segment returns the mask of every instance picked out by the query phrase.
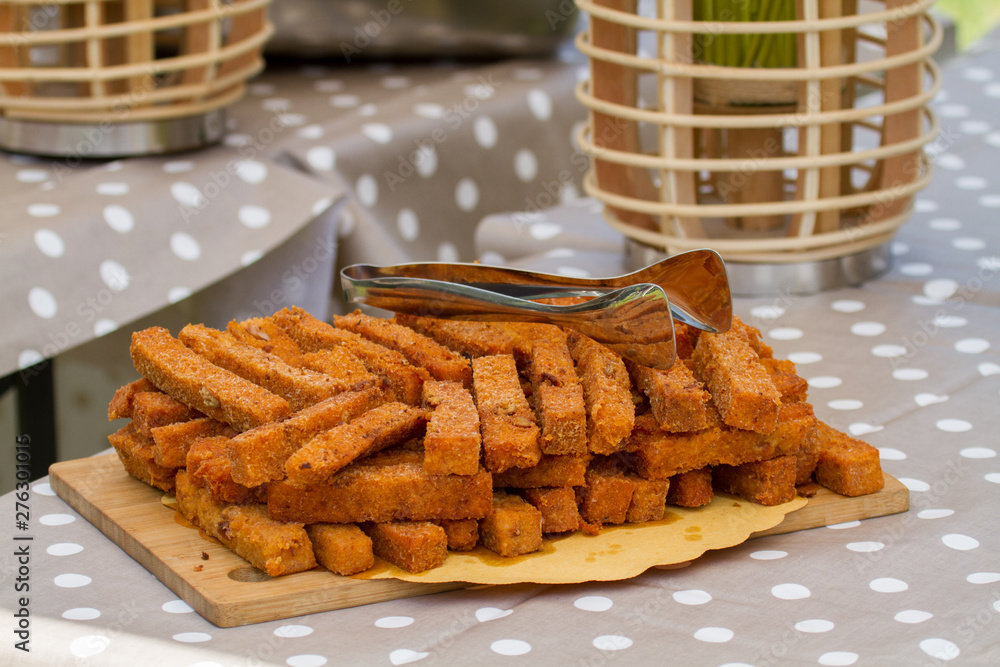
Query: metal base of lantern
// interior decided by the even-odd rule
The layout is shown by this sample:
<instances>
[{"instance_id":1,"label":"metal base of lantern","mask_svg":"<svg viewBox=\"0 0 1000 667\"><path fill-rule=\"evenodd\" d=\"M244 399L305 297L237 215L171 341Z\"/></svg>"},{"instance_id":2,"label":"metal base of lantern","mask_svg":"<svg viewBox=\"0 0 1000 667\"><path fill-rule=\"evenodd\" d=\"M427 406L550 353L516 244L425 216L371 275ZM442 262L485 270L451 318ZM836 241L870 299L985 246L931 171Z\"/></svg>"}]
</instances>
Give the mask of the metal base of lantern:
<instances>
[{"instance_id":1,"label":"metal base of lantern","mask_svg":"<svg viewBox=\"0 0 1000 667\"><path fill-rule=\"evenodd\" d=\"M858 285L882 275L890 269L892 264L891 243L885 243L857 253L824 260L787 263L758 263L725 261L732 295L738 297L765 297L777 295L807 295L838 288ZM629 271L638 270L668 256L660 250L626 238L626 266Z\"/></svg>"},{"instance_id":2,"label":"metal base of lantern","mask_svg":"<svg viewBox=\"0 0 1000 667\"><path fill-rule=\"evenodd\" d=\"M0 148L13 152L61 158L112 158L162 154L197 149L218 141L225 135L225 110L219 109L200 115L177 118L123 123L66 123L0 118Z\"/></svg>"}]
</instances>

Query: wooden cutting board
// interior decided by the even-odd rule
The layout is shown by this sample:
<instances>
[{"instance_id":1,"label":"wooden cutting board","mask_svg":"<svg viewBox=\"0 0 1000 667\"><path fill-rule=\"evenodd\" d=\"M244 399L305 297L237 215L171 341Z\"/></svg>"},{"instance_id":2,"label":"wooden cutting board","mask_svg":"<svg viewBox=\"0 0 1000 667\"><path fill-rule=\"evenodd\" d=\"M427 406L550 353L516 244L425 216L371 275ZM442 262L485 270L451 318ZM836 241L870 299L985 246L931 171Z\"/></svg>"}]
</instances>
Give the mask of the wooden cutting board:
<instances>
[{"instance_id":1,"label":"wooden cutting board","mask_svg":"<svg viewBox=\"0 0 1000 667\"><path fill-rule=\"evenodd\" d=\"M272 579L212 539L207 537L161 502L165 494L128 476L114 453L58 463L49 469L53 491L210 622L220 627L231 627L467 587L465 582L438 584L414 583L397 580L362 580L334 575L323 568ZM791 513L776 527L756 533L752 537L783 533L907 511L909 503L908 489L897 480L886 474L884 489L878 493L851 499L823 489L801 509Z\"/></svg>"}]
</instances>

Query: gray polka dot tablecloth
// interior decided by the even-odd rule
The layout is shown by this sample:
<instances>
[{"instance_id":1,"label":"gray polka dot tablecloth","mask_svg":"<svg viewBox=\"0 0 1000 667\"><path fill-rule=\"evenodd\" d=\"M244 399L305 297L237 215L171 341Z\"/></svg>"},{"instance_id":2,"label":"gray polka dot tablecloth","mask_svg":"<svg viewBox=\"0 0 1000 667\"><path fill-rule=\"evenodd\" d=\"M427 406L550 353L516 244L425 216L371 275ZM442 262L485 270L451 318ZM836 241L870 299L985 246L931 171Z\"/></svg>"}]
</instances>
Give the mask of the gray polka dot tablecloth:
<instances>
[{"instance_id":1,"label":"gray polka dot tablecloth","mask_svg":"<svg viewBox=\"0 0 1000 667\"><path fill-rule=\"evenodd\" d=\"M945 90L935 104L945 131L932 148L937 173L894 243L895 265L888 274L863 286L814 295L736 300L736 312L760 328L778 356L793 359L810 384L810 398L821 418L879 447L884 469L908 487L912 506L907 513L757 539L671 567L655 567L628 581L553 586L523 585L466 589L226 629L211 625L52 493L45 479L31 485L31 654L14 650L16 557L12 555L14 496L2 497L10 519L0 562L0 626L5 624L0 659L18 665L163 665L185 667L445 664L534 665L688 665L718 667L785 665L1000 665L1000 485L1000 226L1000 44L986 41L979 50L947 64ZM383 244L390 257L424 241L420 257L467 258L467 252L522 265L578 274L615 272L621 268L621 240L602 228L595 203L573 199L571 185L547 188L537 178L517 193L516 214L491 216L461 241L442 238L443 226L468 205L470 219L490 195L490 181L472 174L474 156L453 155L451 138L425 149L415 148L409 128L351 116L314 128L312 106L286 106L278 83L256 100L304 118L287 148L288 160L327 184L344 181L357 211L341 242L358 252L367 243ZM505 135L498 120L458 124L472 144L507 148L506 161L489 167L519 180L550 159L536 122L568 97L551 92L544 104L533 76L511 72L508 90L525 90L508 101L525 108L523 130L537 134L522 146ZM412 98L398 103L416 112L412 122L445 121L449 102L420 100L435 84L399 73L412 88ZM322 74L307 84L323 94L309 104L376 105L393 96L383 89L379 100L354 99L340 80ZM440 214L420 215L409 197L430 186L446 166L451 171L435 202ZM426 152L394 192L383 174L420 149ZM345 143L327 143L328 131L342 121L353 129ZM538 213L526 205L546 193L559 203ZM391 143L391 156L371 163L362 154ZM24 198L19 205L56 204L52 199ZM393 223L367 230L367 216ZM93 192L108 173L93 172ZM486 96L479 110L500 100Z\"/></svg>"},{"instance_id":2,"label":"gray polka dot tablecloth","mask_svg":"<svg viewBox=\"0 0 1000 667\"><path fill-rule=\"evenodd\" d=\"M50 358L199 292L228 277L242 285L242 291L229 289L230 311L220 321L253 311L254 305L289 301L297 283L323 281L327 295L334 288L331 270L310 270L310 264L474 259L475 225L487 214L530 206L543 208L574 197L587 164L569 142L573 127L585 114L571 93L580 73L580 64L549 59L488 62L353 66L275 66L249 85L247 97L228 110L228 131L220 145L181 155L110 161L55 160L0 153L0 193L4 206L0 228L0 376ZM324 215L340 232L307 233L298 256L282 271L261 271L257 263ZM330 305L328 298L310 310L323 317Z\"/></svg>"}]
</instances>

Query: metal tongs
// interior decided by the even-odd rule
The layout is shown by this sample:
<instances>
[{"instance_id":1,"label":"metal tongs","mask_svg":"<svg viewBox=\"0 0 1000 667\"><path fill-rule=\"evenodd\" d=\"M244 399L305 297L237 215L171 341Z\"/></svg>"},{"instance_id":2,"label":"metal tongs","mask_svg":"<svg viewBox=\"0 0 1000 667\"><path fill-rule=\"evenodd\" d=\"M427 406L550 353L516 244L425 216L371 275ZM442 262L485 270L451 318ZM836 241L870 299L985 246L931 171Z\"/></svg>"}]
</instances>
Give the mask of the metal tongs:
<instances>
[{"instance_id":1,"label":"metal tongs","mask_svg":"<svg viewBox=\"0 0 1000 667\"><path fill-rule=\"evenodd\" d=\"M587 279L470 263L416 263L382 267L365 264L352 265L340 271L346 301L406 314L447 319L486 321L519 321L549 323L576 330L613 349L630 361L654 368L668 369L675 360L674 318L708 332L725 332L731 326L732 308L728 278L723 261L716 251L700 249L671 256L636 272L619 277ZM562 297L589 297L587 301L564 306L537 301Z\"/></svg>"}]
</instances>

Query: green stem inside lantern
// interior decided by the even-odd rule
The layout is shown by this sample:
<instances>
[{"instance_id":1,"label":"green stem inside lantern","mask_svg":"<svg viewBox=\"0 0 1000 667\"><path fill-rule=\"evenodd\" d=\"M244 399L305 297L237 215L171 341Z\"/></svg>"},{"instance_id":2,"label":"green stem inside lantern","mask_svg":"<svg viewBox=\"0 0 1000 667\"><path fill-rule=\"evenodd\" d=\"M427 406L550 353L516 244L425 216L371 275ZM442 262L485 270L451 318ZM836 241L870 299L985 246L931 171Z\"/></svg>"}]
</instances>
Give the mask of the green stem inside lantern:
<instances>
[{"instance_id":1,"label":"green stem inside lantern","mask_svg":"<svg viewBox=\"0 0 1000 667\"><path fill-rule=\"evenodd\" d=\"M696 42L702 61L724 66L739 67L795 67L797 62L797 37L795 33L741 34L718 34L704 33L697 35ZM732 22L796 20L796 0L702 0L694 2L694 20L699 21Z\"/></svg>"}]
</instances>

